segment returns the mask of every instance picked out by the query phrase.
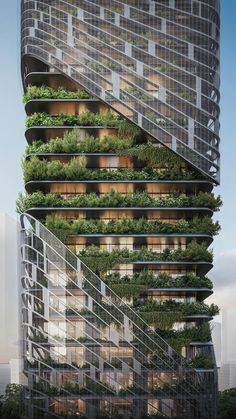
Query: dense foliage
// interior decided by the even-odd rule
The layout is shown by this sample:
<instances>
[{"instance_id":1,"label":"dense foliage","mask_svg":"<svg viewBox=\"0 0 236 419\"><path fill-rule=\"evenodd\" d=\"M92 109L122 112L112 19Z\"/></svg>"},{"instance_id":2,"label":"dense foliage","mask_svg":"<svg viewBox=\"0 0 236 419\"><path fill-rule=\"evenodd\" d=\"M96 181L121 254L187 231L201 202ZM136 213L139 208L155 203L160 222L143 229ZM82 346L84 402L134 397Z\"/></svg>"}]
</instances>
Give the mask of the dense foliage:
<instances>
[{"instance_id":1,"label":"dense foliage","mask_svg":"<svg viewBox=\"0 0 236 419\"><path fill-rule=\"evenodd\" d=\"M148 220L144 218L129 218L125 217L121 219L113 219L106 221L99 219L78 219L70 221L60 217L48 216L46 218L46 225L48 229L55 232L55 234L65 233L69 235L88 234L205 234L212 235L217 234L219 230L219 226L218 222L213 222L211 218L207 216L201 217L196 216L191 220L187 221L182 219L178 220L174 223L170 223L157 220Z\"/></svg>"},{"instance_id":2,"label":"dense foliage","mask_svg":"<svg viewBox=\"0 0 236 419\"><path fill-rule=\"evenodd\" d=\"M236 418L236 388L232 388L226 390L219 393L218 416L218 419L232 419Z\"/></svg>"},{"instance_id":3,"label":"dense foliage","mask_svg":"<svg viewBox=\"0 0 236 419\"><path fill-rule=\"evenodd\" d=\"M82 207L86 208L99 207L103 208L110 207L116 208L143 207L181 207L185 208L190 207L205 207L217 211L222 202L219 196L215 197L213 193L201 192L195 196L187 196L183 194L175 194L162 198L154 198L145 191L130 193L124 195L114 190L113 190L103 195L100 195L93 193L74 195L66 199L58 193L49 193L45 195L40 191L24 196L21 193L17 202L19 214L32 207Z\"/></svg>"},{"instance_id":4,"label":"dense foliage","mask_svg":"<svg viewBox=\"0 0 236 419\"><path fill-rule=\"evenodd\" d=\"M54 89L48 86L43 85L41 86L35 86L29 85L27 88L25 93L23 97L23 103L27 103L29 100L36 99L88 99L90 96L86 91L82 90L75 91L71 91L67 90L62 87L57 88L59 89Z\"/></svg>"},{"instance_id":5,"label":"dense foliage","mask_svg":"<svg viewBox=\"0 0 236 419\"><path fill-rule=\"evenodd\" d=\"M118 128L122 119L118 116L110 112L102 113L95 113L88 111L86 111L78 115L66 114L61 113L57 116L53 116L44 112L40 113L34 113L26 118L26 129L34 126L95 126L110 127L114 127Z\"/></svg>"},{"instance_id":6,"label":"dense foliage","mask_svg":"<svg viewBox=\"0 0 236 419\"><path fill-rule=\"evenodd\" d=\"M116 153L129 148L133 145L133 141L132 137L123 138L115 135L105 136L101 139L93 136L80 137L79 130L75 128L69 132L67 131L62 138L58 138L52 139L49 142L45 143L39 140L35 141L26 148L26 154L43 153L98 153L102 152L107 153Z\"/></svg>"},{"instance_id":7,"label":"dense foliage","mask_svg":"<svg viewBox=\"0 0 236 419\"><path fill-rule=\"evenodd\" d=\"M114 249L111 251L105 251L94 245L89 246L80 252L81 259L95 272L104 274L111 269L114 265L122 263L131 263L137 261L164 261L168 262L181 261L190 261L195 262L202 261L210 263L212 262L212 252L207 249L207 245L204 243L199 244L194 240L187 245L186 249L182 249L172 250L168 248L161 253L154 252L149 249L144 247L137 251L130 251L126 248L122 249Z\"/></svg>"},{"instance_id":8,"label":"dense foliage","mask_svg":"<svg viewBox=\"0 0 236 419\"><path fill-rule=\"evenodd\" d=\"M214 364L213 360L211 356L203 353L198 354L195 358L191 360L190 365L192 368L201 369L210 369L214 368Z\"/></svg>"},{"instance_id":9,"label":"dense foliage","mask_svg":"<svg viewBox=\"0 0 236 419\"><path fill-rule=\"evenodd\" d=\"M21 385L13 384L8 384L6 387L5 394L1 396L0 397L0 418L3 419L22 419L26 416L24 416L23 393L23 388Z\"/></svg>"},{"instance_id":10,"label":"dense foliage","mask_svg":"<svg viewBox=\"0 0 236 419\"><path fill-rule=\"evenodd\" d=\"M203 315L214 316L219 314L219 308L214 304L208 305L201 302L197 302L187 303L177 302L174 300L165 300L159 301L148 299L144 300L138 300L134 307L141 313L147 312L152 314L158 311L163 312L181 312L184 316L199 315Z\"/></svg>"},{"instance_id":11,"label":"dense foliage","mask_svg":"<svg viewBox=\"0 0 236 419\"><path fill-rule=\"evenodd\" d=\"M147 270L143 270L132 275L126 275L121 277L119 273L117 272L109 274L104 277L104 281L109 285L109 287L113 288L119 285L125 288L127 284L128 289L134 285L141 286L146 289L151 288L205 288L212 289L213 285L211 280L206 277L199 277L192 273L187 273L189 274L173 277L165 273L161 273L157 276L152 273L152 272Z\"/></svg>"},{"instance_id":12,"label":"dense foliage","mask_svg":"<svg viewBox=\"0 0 236 419\"><path fill-rule=\"evenodd\" d=\"M185 328L182 330L157 329L158 334L173 348L179 353L183 347L188 345L192 342L197 341L203 342L207 342L211 341L211 331L210 327L208 323L204 323L201 325L189 328Z\"/></svg>"},{"instance_id":13,"label":"dense foliage","mask_svg":"<svg viewBox=\"0 0 236 419\"><path fill-rule=\"evenodd\" d=\"M178 179L191 179L193 177L191 172L176 173L170 170L158 171L151 168L145 168L142 170L136 170L132 168L126 168L114 170L103 169L91 170L86 167L87 161L86 156L81 156L76 158L72 158L68 163L63 163L59 160L48 161L45 159L40 159L33 155L29 160L25 160L23 163L24 178L25 182L40 180L99 180L103 181L108 180L131 180L129 181L138 180L164 180L169 179L173 180Z\"/></svg>"}]
</instances>

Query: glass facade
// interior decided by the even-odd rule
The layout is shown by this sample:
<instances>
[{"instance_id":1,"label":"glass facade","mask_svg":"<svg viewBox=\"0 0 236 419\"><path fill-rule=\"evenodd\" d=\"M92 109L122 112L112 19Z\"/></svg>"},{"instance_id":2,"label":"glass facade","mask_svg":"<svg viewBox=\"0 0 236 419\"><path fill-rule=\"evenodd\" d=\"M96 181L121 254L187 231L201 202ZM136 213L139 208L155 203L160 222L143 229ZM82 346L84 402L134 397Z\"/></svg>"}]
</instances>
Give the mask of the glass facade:
<instances>
[{"instance_id":1,"label":"glass facade","mask_svg":"<svg viewBox=\"0 0 236 419\"><path fill-rule=\"evenodd\" d=\"M44 418L50 412L52 417L73 417L76 412L77 417L94 418L100 417L143 418L149 417L192 418L212 418L212 390L210 377L191 369L186 361L167 345L164 340L151 330L138 314L118 296L74 254L58 239L38 221L29 215L21 215L22 231L22 282L24 290L23 299L24 366L27 373L29 386L25 400L29 418Z\"/></svg>"},{"instance_id":2,"label":"glass facade","mask_svg":"<svg viewBox=\"0 0 236 419\"><path fill-rule=\"evenodd\" d=\"M212 265L212 254L209 247L220 226L211 218L222 202L211 192L219 177L218 131L219 127L218 91L219 1L174 0L156 1L84 1L71 0L31 1L23 0L22 5L22 71L26 116L26 139L28 143L23 166L26 195L19 198L18 204L22 225L23 342L24 372L26 380L25 397L28 418L83 418L164 419L216 419L217 375L209 322L218 311L218 306L204 304L204 300L212 293L212 283L206 276Z\"/></svg>"},{"instance_id":3,"label":"glass facade","mask_svg":"<svg viewBox=\"0 0 236 419\"><path fill-rule=\"evenodd\" d=\"M217 182L219 178L219 45L219 5L218 0L212 2L195 0L166 1L129 1L121 2L112 0L96 1L66 1L61 0L35 1L22 1L22 53L32 55L66 74L76 80L87 90L107 103L113 108L137 124L159 142L170 148Z\"/></svg>"}]
</instances>

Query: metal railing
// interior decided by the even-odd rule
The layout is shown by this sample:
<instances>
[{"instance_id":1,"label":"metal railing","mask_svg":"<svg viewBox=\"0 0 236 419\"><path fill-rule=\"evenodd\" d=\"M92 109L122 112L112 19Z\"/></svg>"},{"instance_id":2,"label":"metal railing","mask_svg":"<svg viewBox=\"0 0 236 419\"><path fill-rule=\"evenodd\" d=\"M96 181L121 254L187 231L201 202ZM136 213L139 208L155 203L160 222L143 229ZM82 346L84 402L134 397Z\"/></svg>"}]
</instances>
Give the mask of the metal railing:
<instances>
[{"instance_id":1,"label":"metal railing","mask_svg":"<svg viewBox=\"0 0 236 419\"><path fill-rule=\"evenodd\" d=\"M29 387L34 395L35 383L43 381L45 390L44 396L49 397L51 389L46 390L54 375L53 388L57 388L53 397L60 400L62 396L84 398L83 394L87 391L88 402L89 418L92 411L100 410L99 405L93 401L105 397L111 413L117 407L116 400L124 403L131 400L143 400L147 410L171 417L179 416L185 419L194 418L210 418L211 405L207 397L212 397L210 385L194 369L190 369L186 361L179 355L157 334L153 332L137 313L120 298L74 254L57 238L38 221L25 213L21 216L22 234L22 274L24 311L25 353L26 367L25 372L29 379ZM76 379L72 376L80 374L81 382L77 397L68 387L62 388L61 381L66 372L57 373L61 364L70 371L69 378L67 372L67 380L72 386L76 386ZM89 371L71 361L69 347L82 347L86 354L85 360ZM136 409L134 401L131 402L129 412L122 411L123 418L130 417L141 418L145 408ZM83 339L79 339L68 328L74 329L72 317L82 322ZM114 348L122 352L122 356L114 356L119 364L118 368L111 363L111 355ZM67 288L68 282L74 283L75 290L82 292L83 298L79 298L72 290ZM127 347L132 358L131 366L124 360ZM45 382L45 369L43 365L48 367L51 371ZM109 344L108 359L104 355L104 350ZM54 339L55 330L62 340ZM48 362L53 354L54 364ZM34 362L38 363L36 370L33 367ZM92 382L91 388L86 384ZM44 282L40 280L43 274ZM99 388L95 387L99 381ZM69 339L70 346L66 344Z\"/></svg>"}]
</instances>

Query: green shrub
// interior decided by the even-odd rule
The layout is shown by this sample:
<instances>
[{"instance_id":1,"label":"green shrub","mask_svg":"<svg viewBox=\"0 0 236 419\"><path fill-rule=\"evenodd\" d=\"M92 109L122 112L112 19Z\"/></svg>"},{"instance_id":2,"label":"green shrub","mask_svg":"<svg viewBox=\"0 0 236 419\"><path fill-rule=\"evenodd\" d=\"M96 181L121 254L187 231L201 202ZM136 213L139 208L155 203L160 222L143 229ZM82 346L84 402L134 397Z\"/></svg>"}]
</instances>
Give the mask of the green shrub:
<instances>
[{"instance_id":1,"label":"green shrub","mask_svg":"<svg viewBox=\"0 0 236 419\"><path fill-rule=\"evenodd\" d=\"M218 419L232 419L236 417L236 388L230 388L232 389L225 390L219 393Z\"/></svg>"},{"instance_id":2,"label":"green shrub","mask_svg":"<svg viewBox=\"0 0 236 419\"><path fill-rule=\"evenodd\" d=\"M105 282L112 288L117 285L130 286L134 285L143 286L147 288L205 288L212 289L213 287L212 281L206 277L200 277L192 273L175 277L173 277L165 273L162 273L157 276L155 276L152 272L147 270L142 271L137 273L135 273L131 276L127 275L122 277L117 272L104 277Z\"/></svg>"},{"instance_id":3,"label":"green shrub","mask_svg":"<svg viewBox=\"0 0 236 419\"><path fill-rule=\"evenodd\" d=\"M59 87L58 89L54 89L48 86L43 85L39 86L29 85L27 88L25 93L23 97L23 103L27 103L29 100L36 99L88 99L90 96L87 92L83 90L73 91L69 91L63 88L64 87Z\"/></svg>"},{"instance_id":4,"label":"green shrub","mask_svg":"<svg viewBox=\"0 0 236 419\"><path fill-rule=\"evenodd\" d=\"M58 160L54 160L50 162L48 162L45 160L41 160L41 162L45 164L47 173L47 178L52 179L59 180L64 178L65 176L64 168L60 161Z\"/></svg>"},{"instance_id":5,"label":"green shrub","mask_svg":"<svg viewBox=\"0 0 236 419\"><path fill-rule=\"evenodd\" d=\"M190 365L192 368L201 369L210 369L214 368L214 363L212 357L203 353L198 355L193 359L191 360Z\"/></svg>"},{"instance_id":6,"label":"green shrub","mask_svg":"<svg viewBox=\"0 0 236 419\"><path fill-rule=\"evenodd\" d=\"M56 116L52 116L46 113L35 113L31 115L26 118L26 129L35 126L89 126L119 127L121 117L110 112L102 113L95 113L88 111L86 111L78 115L64 114L63 113Z\"/></svg>"},{"instance_id":7,"label":"green shrub","mask_svg":"<svg viewBox=\"0 0 236 419\"><path fill-rule=\"evenodd\" d=\"M78 175L75 179L80 180L131 180L156 180L171 179L174 174L168 171L159 173L151 169L136 170L131 168L126 168L114 170L101 169L93 170L87 169L79 170ZM51 162L49 162L45 159L40 160L37 156L33 156L27 160L23 163L23 167L25 182L32 180L43 180L48 178L48 180L55 179L59 179L59 174L54 172L53 171L54 175L50 177L49 174L46 176L48 166L50 166ZM67 168L72 163L62 163L58 160L58 170L61 176L61 179L70 179L66 174ZM180 178L185 178L184 176L180 176ZM62 169L59 168L59 165L61 165ZM182 197L182 202L185 201ZM82 158L79 156L78 160Z\"/></svg>"},{"instance_id":8,"label":"green shrub","mask_svg":"<svg viewBox=\"0 0 236 419\"><path fill-rule=\"evenodd\" d=\"M160 336L173 348L178 352L181 353L181 351L184 346L188 346L191 342L198 341L203 342L207 342L211 341L211 329L209 323L204 323L200 326L197 326L177 331L177 330L163 330L158 329L157 331Z\"/></svg>"},{"instance_id":9,"label":"green shrub","mask_svg":"<svg viewBox=\"0 0 236 419\"><path fill-rule=\"evenodd\" d=\"M84 175L84 173L87 173L86 164L87 164L87 160L85 156L81 156L78 158L74 158L70 160L70 162L64 165L64 174L66 179L71 180L77 179Z\"/></svg>"},{"instance_id":10,"label":"green shrub","mask_svg":"<svg viewBox=\"0 0 236 419\"><path fill-rule=\"evenodd\" d=\"M65 199L58 193L51 193L44 195L42 192L40 196L38 192L26 196L20 195L21 207L27 209L31 207L31 200L34 204L34 206L47 206L70 207L115 207L113 208L122 207L187 207L196 206L195 201L195 197L190 197L182 195L177 195L175 194L171 196L163 198L154 198L145 191L141 192L128 193L126 196L114 190L113 190L103 195L98 195L94 193L75 195ZM71 169L78 164L83 170L86 165L86 159L81 158L77 164L78 159L71 163L67 172L67 177L71 173L71 179L73 179L75 172ZM208 231L212 228L212 223L209 222L209 216L205 221L205 226ZM195 223L197 229L199 224L203 224L202 217L195 217ZM216 211L218 209L217 198L215 198ZM215 223L216 227L219 228L218 224ZM182 224L185 229L187 225ZM208 195L208 193L204 193L204 195ZM213 199L212 201L212 208L213 206ZM37 204L37 197L38 199L38 205ZM202 204L200 206L205 207Z\"/></svg>"},{"instance_id":11,"label":"green shrub","mask_svg":"<svg viewBox=\"0 0 236 419\"><path fill-rule=\"evenodd\" d=\"M204 219L209 217L198 218L198 224L195 220L195 216L192 220L184 222L181 220L174 224L169 223L157 220L149 220L142 218L135 219L131 218L124 218L120 219L113 219L108 221L104 221L99 219L81 219L70 221L66 221L65 230L70 231L74 234L152 234L180 234L178 233L186 234L190 233L195 234L211 234L215 229L215 225L210 218L208 224ZM196 249L198 249L200 259L201 261L201 253L204 253L205 245L203 246L195 242L191 242L195 243L188 247L188 253L186 250L184 258L189 260L195 258L196 258ZM46 218L46 225L49 229L48 225L55 232L57 223L59 217L50 216ZM175 251L177 256L180 252L182 256L182 250L180 249ZM169 249L167 249L164 254L168 256Z\"/></svg>"},{"instance_id":12,"label":"green shrub","mask_svg":"<svg viewBox=\"0 0 236 419\"><path fill-rule=\"evenodd\" d=\"M25 418L25 406L23 400L24 391L24 387L22 385L14 384L7 384L5 389L5 393L4 394L0 396L0 415L1 419L21 419Z\"/></svg>"},{"instance_id":13,"label":"green shrub","mask_svg":"<svg viewBox=\"0 0 236 419\"><path fill-rule=\"evenodd\" d=\"M26 161L23 161L22 165L24 174L24 179L26 183L29 180L35 180L42 179L42 180L47 178L47 167L46 162L45 160L41 160L34 156L32 156L30 160Z\"/></svg>"},{"instance_id":14,"label":"green shrub","mask_svg":"<svg viewBox=\"0 0 236 419\"><path fill-rule=\"evenodd\" d=\"M201 302L185 303L177 302L173 300L163 300L159 301L148 299L143 301L138 300L135 307L140 313L147 312L152 312L150 313L159 312L167 312L176 313L180 312L184 316L199 315L203 315L214 316L219 314L219 307L213 304L209 306Z\"/></svg>"},{"instance_id":15,"label":"green shrub","mask_svg":"<svg viewBox=\"0 0 236 419\"><path fill-rule=\"evenodd\" d=\"M88 247L80 252L80 256L84 263L88 265L90 269L100 274L101 273L105 274L117 264L124 263L131 263L137 261L199 261L212 262L212 252L207 250L207 246L205 243L199 244L195 241L191 241L187 246L185 250L174 250L172 251L168 249L160 253L154 252L145 247L138 251L130 251L126 248L122 249L114 249L110 252L102 250L98 247L94 245ZM57 232L54 226L49 223L48 228L54 231L55 235Z\"/></svg>"}]
</instances>

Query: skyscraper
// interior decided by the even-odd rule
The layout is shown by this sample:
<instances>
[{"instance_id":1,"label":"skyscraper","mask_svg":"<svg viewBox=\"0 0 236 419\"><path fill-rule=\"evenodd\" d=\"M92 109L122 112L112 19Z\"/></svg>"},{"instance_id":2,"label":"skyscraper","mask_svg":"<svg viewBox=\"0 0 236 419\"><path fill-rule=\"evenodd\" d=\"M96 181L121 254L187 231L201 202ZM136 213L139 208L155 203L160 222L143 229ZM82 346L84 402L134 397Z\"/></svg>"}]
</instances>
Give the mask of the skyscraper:
<instances>
[{"instance_id":1,"label":"skyscraper","mask_svg":"<svg viewBox=\"0 0 236 419\"><path fill-rule=\"evenodd\" d=\"M208 321L219 311L215 305L208 306L203 302L212 292L212 282L205 276L212 266L212 255L208 248L220 226L210 218L220 205L220 199L212 194L213 185L219 181L219 91L219 1L168 0L162 1L79 1L75 0L27 1L22 2L22 75L25 93L27 151L23 167L27 194L18 201L19 210L28 213L22 217L23 302L24 340L24 371L29 383L26 397L28 417L42 418L50 412L52 417L183 418L215 418L216 370Z\"/></svg>"}]
</instances>

